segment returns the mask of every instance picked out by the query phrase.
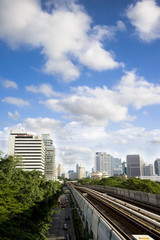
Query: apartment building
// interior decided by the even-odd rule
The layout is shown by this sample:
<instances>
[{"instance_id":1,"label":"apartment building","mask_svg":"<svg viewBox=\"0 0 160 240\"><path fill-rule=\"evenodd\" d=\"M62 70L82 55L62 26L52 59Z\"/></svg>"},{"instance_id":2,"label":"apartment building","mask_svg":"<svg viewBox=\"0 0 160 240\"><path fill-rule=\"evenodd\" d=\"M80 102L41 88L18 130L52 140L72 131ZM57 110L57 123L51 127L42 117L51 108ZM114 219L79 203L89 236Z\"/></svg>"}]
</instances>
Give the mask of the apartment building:
<instances>
[{"instance_id":1,"label":"apartment building","mask_svg":"<svg viewBox=\"0 0 160 240\"><path fill-rule=\"evenodd\" d=\"M10 133L8 141L8 155L13 155L18 156L22 158L22 164L16 166L23 169L27 171L38 170L42 172L43 174L45 171L45 148L43 140L38 136L36 136L31 133L19 130L11 130Z\"/></svg>"},{"instance_id":2,"label":"apartment building","mask_svg":"<svg viewBox=\"0 0 160 240\"><path fill-rule=\"evenodd\" d=\"M51 180L55 181L56 180L56 176L55 161L55 147L53 145L53 141L50 137L50 134L42 134L42 139L44 143L45 147L45 175L47 180Z\"/></svg>"}]
</instances>

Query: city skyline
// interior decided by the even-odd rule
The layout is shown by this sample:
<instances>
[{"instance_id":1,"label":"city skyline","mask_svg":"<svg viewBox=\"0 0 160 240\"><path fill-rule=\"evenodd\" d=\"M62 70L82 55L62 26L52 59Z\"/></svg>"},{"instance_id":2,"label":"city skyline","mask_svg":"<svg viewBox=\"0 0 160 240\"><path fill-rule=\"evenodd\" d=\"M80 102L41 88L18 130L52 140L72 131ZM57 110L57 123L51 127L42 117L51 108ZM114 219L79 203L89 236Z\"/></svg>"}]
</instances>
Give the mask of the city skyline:
<instances>
[{"instance_id":1,"label":"city skyline","mask_svg":"<svg viewBox=\"0 0 160 240\"><path fill-rule=\"evenodd\" d=\"M0 0L0 97L0 107L1 111L0 126L0 150L7 154L9 132L13 129L20 129L37 134L50 134L56 149L56 163L61 162L66 166L66 170L73 169L76 164L81 162L85 169L90 171L94 164L94 152L106 152L125 161L128 154L140 154L146 162L153 163L155 159L160 157L160 132L159 123L160 101L160 71L159 67L160 57L160 3L154 0L114 1L83 0L75 1L63 0L59 1L22 0L11 1L7 0Z\"/></svg>"}]
</instances>

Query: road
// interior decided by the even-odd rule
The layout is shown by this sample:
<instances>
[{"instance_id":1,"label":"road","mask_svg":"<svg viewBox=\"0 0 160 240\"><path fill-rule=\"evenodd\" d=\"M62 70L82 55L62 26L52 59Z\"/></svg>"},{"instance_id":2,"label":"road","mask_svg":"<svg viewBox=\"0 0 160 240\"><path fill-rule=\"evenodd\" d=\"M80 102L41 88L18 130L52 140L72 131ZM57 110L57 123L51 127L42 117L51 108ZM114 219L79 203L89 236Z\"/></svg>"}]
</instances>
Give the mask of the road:
<instances>
[{"instance_id":1,"label":"road","mask_svg":"<svg viewBox=\"0 0 160 240\"><path fill-rule=\"evenodd\" d=\"M66 235L69 234L70 234L72 240L76 240L73 224L71 212L69 195L66 190L66 193L65 193L60 197L61 201L65 201L66 197L67 198L66 207L62 209L61 209L60 205L58 208L54 209L54 213L52 217L53 220L49 230L49 234L47 237L48 240L62 240L66 239ZM63 226L65 222L68 226L68 229L66 230L63 229ZM69 220L65 220L65 217L66 215L69 216Z\"/></svg>"}]
</instances>

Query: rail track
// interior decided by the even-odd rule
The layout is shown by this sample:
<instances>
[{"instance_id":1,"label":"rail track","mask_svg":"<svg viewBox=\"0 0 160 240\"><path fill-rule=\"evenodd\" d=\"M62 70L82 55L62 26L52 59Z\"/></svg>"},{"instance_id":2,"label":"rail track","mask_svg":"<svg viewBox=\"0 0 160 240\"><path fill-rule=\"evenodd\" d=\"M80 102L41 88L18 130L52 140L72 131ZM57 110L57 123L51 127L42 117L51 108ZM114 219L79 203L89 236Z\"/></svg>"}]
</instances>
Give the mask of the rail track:
<instances>
[{"instance_id":1,"label":"rail track","mask_svg":"<svg viewBox=\"0 0 160 240\"><path fill-rule=\"evenodd\" d=\"M100 192L105 193L109 196L111 196L117 199L119 199L123 201L127 202L139 207L154 213L157 214L159 214L160 216L160 205L159 207L155 206L154 206L151 204L147 204L138 200L135 200L130 198L126 196L124 196L117 194L109 192L107 192L101 189L99 190L100 189L95 189L91 187L91 189L96 190Z\"/></svg>"},{"instance_id":2,"label":"rail track","mask_svg":"<svg viewBox=\"0 0 160 240\"><path fill-rule=\"evenodd\" d=\"M118 199L114 197L109 196L104 193L98 192L98 191L87 188L74 186L90 203L91 204L113 225L117 230L119 232L124 236L124 239L134 239L132 234L146 234L156 240L160 240L160 217L159 215L133 205L124 201Z\"/></svg>"}]
</instances>

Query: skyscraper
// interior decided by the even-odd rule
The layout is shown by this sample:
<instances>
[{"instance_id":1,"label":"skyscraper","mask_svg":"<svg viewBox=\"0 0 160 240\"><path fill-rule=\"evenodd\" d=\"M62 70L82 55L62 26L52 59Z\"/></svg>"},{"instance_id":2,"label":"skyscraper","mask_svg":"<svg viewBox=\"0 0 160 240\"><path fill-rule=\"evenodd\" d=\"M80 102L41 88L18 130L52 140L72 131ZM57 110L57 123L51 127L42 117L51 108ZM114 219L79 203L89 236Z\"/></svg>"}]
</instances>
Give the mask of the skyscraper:
<instances>
[{"instance_id":1,"label":"skyscraper","mask_svg":"<svg viewBox=\"0 0 160 240\"><path fill-rule=\"evenodd\" d=\"M64 167L63 163L60 162L58 165L58 177L61 177L64 172Z\"/></svg>"},{"instance_id":2,"label":"skyscraper","mask_svg":"<svg viewBox=\"0 0 160 240\"><path fill-rule=\"evenodd\" d=\"M42 134L42 138L45 146L45 175L47 180L54 180L54 181L56 180L55 163L55 147L53 145L53 140L51 139L49 134Z\"/></svg>"},{"instance_id":3,"label":"skyscraper","mask_svg":"<svg viewBox=\"0 0 160 240\"><path fill-rule=\"evenodd\" d=\"M123 161L125 162L122 162L122 174L128 175L127 174L127 162Z\"/></svg>"},{"instance_id":4,"label":"skyscraper","mask_svg":"<svg viewBox=\"0 0 160 240\"><path fill-rule=\"evenodd\" d=\"M95 161L94 168L95 172L97 171L104 172L109 176L111 176L111 155L110 155L105 152L96 152L95 155Z\"/></svg>"},{"instance_id":5,"label":"skyscraper","mask_svg":"<svg viewBox=\"0 0 160 240\"><path fill-rule=\"evenodd\" d=\"M149 164L145 163L143 167L143 175L146 176L153 176L154 175L154 171L153 164Z\"/></svg>"},{"instance_id":6,"label":"skyscraper","mask_svg":"<svg viewBox=\"0 0 160 240\"><path fill-rule=\"evenodd\" d=\"M158 174L156 175L160 176L160 159L157 158L154 162L155 174Z\"/></svg>"},{"instance_id":7,"label":"skyscraper","mask_svg":"<svg viewBox=\"0 0 160 240\"><path fill-rule=\"evenodd\" d=\"M85 168L81 166L81 163L76 165L77 178L79 179L86 178L86 173Z\"/></svg>"},{"instance_id":8,"label":"skyscraper","mask_svg":"<svg viewBox=\"0 0 160 240\"><path fill-rule=\"evenodd\" d=\"M137 177L142 176L143 170L143 161L141 156L139 155L127 155L127 176L128 178L133 177Z\"/></svg>"},{"instance_id":9,"label":"skyscraper","mask_svg":"<svg viewBox=\"0 0 160 240\"><path fill-rule=\"evenodd\" d=\"M44 143L40 137L38 136L34 136L33 134L18 130L11 130L10 133L8 141L8 155L22 156L22 165L16 166L21 168L24 170L32 171L33 170L38 170L44 173L45 167L45 150Z\"/></svg>"},{"instance_id":10,"label":"skyscraper","mask_svg":"<svg viewBox=\"0 0 160 240\"><path fill-rule=\"evenodd\" d=\"M121 159L119 158L111 157L111 175L114 176L121 175L122 173L122 166Z\"/></svg>"}]
</instances>

